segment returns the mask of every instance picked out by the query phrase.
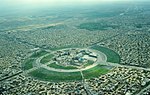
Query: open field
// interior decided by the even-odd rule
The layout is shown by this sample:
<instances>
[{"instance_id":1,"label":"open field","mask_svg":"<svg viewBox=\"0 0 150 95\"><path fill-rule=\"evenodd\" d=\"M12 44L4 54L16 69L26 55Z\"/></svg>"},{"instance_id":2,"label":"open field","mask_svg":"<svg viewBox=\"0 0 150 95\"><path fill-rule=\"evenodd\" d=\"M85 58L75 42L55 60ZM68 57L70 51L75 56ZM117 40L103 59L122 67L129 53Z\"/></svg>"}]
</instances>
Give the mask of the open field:
<instances>
[{"instance_id":1,"label":"open field","mask_svg":"<svg viewBox=\"0 0 150 95\"><path fill-rule=\"evenodd\" d=\"M83 71L83 75L85 79L88 79L98 77L104 74L106 74L111 70L107 68L100 65L97 66L87 70Z\"/></svg>"},{"instance_id":2,"label":"open field","mask_svg":"<svg viewBox=\"0 0 150 95\"><path fill-rule=\"evenodd\" d=\"M31 58L27 59L26 59L24 63L23 62L22 67L25 71L26 70L33 68L33 64L35 63L35 59L29 59Z\"/></svg>"},{"instance_id":3,"label":"open field","mask_svg":"<svg viewBox=\"0 0 150 95\"><path fill-rule=\"evenodd\" d=\"M65 72L66 73L62 72L56 72L48 70L43 68L40 68L28 74L38 79L48 81L66 81L81 80L82 79L81 76L80 72L75 72L71 73L73 72L69 73Z\"/></svg>"},{"instance_id":4,"label":"open field","mask_svg":"<svg viewBox=\"0 0 150 95\"><path fill-rule=\"evenodd\" d=\"M51 60L53 56L53 54L49 54L51 55L45 56L45 57L41 59L40 63L44 64L50 61L51 61Z\"/></svg>"},{"instance_id":5,"label":"open field","mask_svg":"<svg viewBox=\"0 0 150 95\"><path fill-rule=\"evenodd\" d=\"M109 62L116 63L120 63L120 56L115 52L114 51L107 48L100 46L96 45L91 47L93 49L95 49L101 51L103 53L107 56L107 61Z\"/></svg>"},{"instance_id":6,"label":"open field","mask_svg":"<svg viewBox=\"0 0 150 95\"><path fill-rule=\"evenodd\" d=\"M30 75L38 79L48 81L66 81L70 80L68 81L78 80L82 80L80 72L57 72L48 70L43 68L40 68L36 70L29 73L29 75ZM110 69L107 68L99 65L97 66L92 68L81 72L83 72L83 75L86 80L87 79L88 79L100 76L101 75L108 73ZM56 66L52 68L64 69L68 70L70 69L74 69L76 68L67 67L69 68L65 67L62 67L58 65L57 66L55 65Z\"/></svg>"},{"instance_id":7,"label":"open field","mask_svg":"<svg viewBox=\"0 0 150 95\"><path fill-rule=\"evenodd\" d=\"M89 60L85 65L82 66L86 67L91 65L95 62Z\"/></svg>"},{"instance_id":8,"label":"open field","mask_svg":"<svg viewBox=\"0 0 150 95\"><path fill-rule=\"evenodd\" d=\"M57 69L78 69L76 67L70 66L65 66L57 65L56 63L52 63L47 66Z\"/></svg>"}]
</instances>

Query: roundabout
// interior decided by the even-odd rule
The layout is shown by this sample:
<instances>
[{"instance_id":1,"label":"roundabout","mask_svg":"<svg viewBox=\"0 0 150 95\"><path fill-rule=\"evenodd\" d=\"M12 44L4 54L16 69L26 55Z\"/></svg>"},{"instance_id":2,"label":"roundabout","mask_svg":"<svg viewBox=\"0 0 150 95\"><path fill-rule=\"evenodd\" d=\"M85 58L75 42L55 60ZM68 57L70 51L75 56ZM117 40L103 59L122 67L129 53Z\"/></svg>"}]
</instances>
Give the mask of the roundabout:
<instances>
[{"instance_id":1,"label":"roundabout","mask_svg":"<svg viewBox=\"0 0 150 95\"><path fill-rule=\"evenodd\" d=\"M46 81L69 81L78 80L82 80L83 77L87 79L89 78L96 77L100 76L101 74L105 74L111 69L106 66L104 66L108 59L106 54L101 51L98 50L93 48L64 48L66 49L62 49L53 51L47 50L35 52L22 66L26 74L35 78L38 79Z\"/></svg>"}]
</instances>

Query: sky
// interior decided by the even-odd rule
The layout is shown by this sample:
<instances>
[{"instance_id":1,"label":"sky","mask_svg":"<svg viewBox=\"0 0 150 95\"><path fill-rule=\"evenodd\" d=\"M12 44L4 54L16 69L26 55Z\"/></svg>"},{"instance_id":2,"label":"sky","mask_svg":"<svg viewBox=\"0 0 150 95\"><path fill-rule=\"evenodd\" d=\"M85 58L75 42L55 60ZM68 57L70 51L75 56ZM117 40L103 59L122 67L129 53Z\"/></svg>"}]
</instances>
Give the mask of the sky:
<instances>
[{"instance_id":1,"label":"sky","mask_svg":"<svg viewBox=\"0 0 150 95\"><path fill-rule=\"evenodd\" d=\"M143 1L150 1L150 0L0 0L0 6L15 5L31 5L35 6L36 4L36 6L45 5L54 6L59 5L74 4L88 4L86 3L90 4L95 3L110 2L119 2L130 1L128 2L132 1L130 2Z\"/></svg>"},{"instance_id":2,"label":"sky","mask_svg":"<svg viewBox=\"0 0 150 95\"><path fill-rule=\"evenodd\" d=\"M35 7L50 6L48 7L52 6L56 6L67 5L74 5L78 4L76 5L85 4L90 4L101 3L105 1L106 2L113 2L117 0L0 0L0 8L2 9L13 7L11 8L16 7L21 7L19 8L24 7L32 7L30 6Z\"/></svg>"},{"instance_id":3,"label":"sky","mask_svg":"<svg viewBox=\"0 0 150 95\"><path fill-rule=\"evenodd\" d=\"M37 5L47 4L51 5L64 4L71 4L69 3L74 4L76 4L79 3L77 4L81 3L79 4L84 3L95 3L108 2L112 2L121 1L119 2L126 1L136 1L134 2L139 1L149 1L147 0L0 0L0 4L17 4L15 5L20 4L26 4L35 5L39 4Z\"/></svg>"},{"instance_id":4,"label":"sky","mask_svg":"<svg viewBox=\"0 0 150 95\"><path fill-rule=\"evenodd\" d=\"M131 3L138 1L150 1L150 0L0 0L0 11L10 10L11 9L15 8L22 9L33 8L37 8L48 7L46 6L50 7L57 6L55 7L61 6L65 6L63 5L67 6L82 5L86 4L84 5L89 4L89 5L96 4L101 4L106 3L104 4L110 3L123 2L127 1L128 2L133 2Z\"/></svg>"}]
</instances>

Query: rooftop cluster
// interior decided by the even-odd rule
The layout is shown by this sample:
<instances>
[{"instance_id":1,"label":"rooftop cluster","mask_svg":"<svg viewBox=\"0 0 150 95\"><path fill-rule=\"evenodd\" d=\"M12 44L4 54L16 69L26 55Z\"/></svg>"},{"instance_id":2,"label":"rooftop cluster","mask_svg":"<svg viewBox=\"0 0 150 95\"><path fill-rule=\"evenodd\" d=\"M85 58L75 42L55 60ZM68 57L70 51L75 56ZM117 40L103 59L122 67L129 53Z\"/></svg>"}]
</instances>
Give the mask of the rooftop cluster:
<instances>
[{"instance_id":1,"label":"rooftop cluster","mask_svg":"<svg viewBox=\"0 0 150 95\"><path fill-rule=\"evenodd\" d=\"M54 56L53 61L57 62L58 64L66 66L69 65L73 65L77 66L86 65L84 64L88 63L88 61L92 61L94 63L96 61L97 57L97 55L89 50L85 49L67 49L65 50L60 50L55 52L55 58Z\"/></svg>"}]
</instances>

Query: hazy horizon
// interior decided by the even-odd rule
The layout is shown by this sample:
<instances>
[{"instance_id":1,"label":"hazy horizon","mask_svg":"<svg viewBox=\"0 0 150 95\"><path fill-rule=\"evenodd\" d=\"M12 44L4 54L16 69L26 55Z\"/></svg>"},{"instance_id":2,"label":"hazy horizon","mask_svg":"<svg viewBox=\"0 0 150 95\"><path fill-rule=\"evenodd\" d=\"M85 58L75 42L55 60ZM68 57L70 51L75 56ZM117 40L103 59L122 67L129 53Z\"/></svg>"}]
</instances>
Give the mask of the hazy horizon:
<instances>
[{"instance_id":1,"label":"hazy horizon","mask_svg":"<svg viewBox=\"0 0 150 95\"><path fill-rule=\"evenodd\" d=\"M25 11L24 10L32 9L47 8L47 7L50 8L68 7L75 7L80 6L87 5L91 6L96 4L97 5L101 5L108 4L106 5L110 4L114 5L118 3L120 3L124 4L126 2L128 4L133 4L139 2L146 2L150 0L141 0L143 1L139 0L3 0L2 2L1 0L0 6L0 10L1 14L3 14L2 12L21 10Z\"/></svg>"},{"instance_id":2,"label":"hazy horizon","mask_svg":"<svg viewBox=\"0 0 150 95\"><path fill-rule=\"evenodd\" d=\"M2 1L1 1L0 5L2 6L0 7L5 6L18 6L27 5L31 6L29 5L36 6L52 6L67 5L71 5L69 4L73 5L86 4L94 4L109 3L114 3L121 2L119 3L124 2L136 2L134 3L139 2L143 2L147 1L146 2L150 0L4 0Z\"/></svg>"}]
</instances>

